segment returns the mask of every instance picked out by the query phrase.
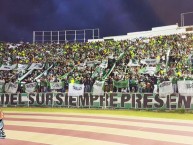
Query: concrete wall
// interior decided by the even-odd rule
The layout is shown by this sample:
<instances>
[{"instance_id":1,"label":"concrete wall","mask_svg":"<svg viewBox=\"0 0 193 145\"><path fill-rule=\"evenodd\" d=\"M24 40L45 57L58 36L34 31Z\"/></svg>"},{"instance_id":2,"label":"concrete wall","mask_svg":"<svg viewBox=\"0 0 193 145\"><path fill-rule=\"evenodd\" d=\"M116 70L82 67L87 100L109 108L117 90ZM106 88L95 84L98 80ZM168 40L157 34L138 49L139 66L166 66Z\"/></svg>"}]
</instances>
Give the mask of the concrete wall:
<instances>
[{"instance_id":1,"label":"concrete wall","mask_svg":"<svg viewBox=\"0 0 193 145\"><path fill-rule=\"evenodd\" d=\"M144 38L157 36L170 35L184 33L189 33L193 33L193 31L189 31L187 32L186 29L186 28L191 27L193 27L193 26L181 27L180 28L177 24L175 25L171 25L167 26L157 27L152 28L152 30L147 31L135 32L127 33L127 35L115 36L103 37L105 38L101 39L88 40L88 42L92 42L108 40L108 39L112 39L116 41L132 39L140 38L144 37Z\"/></svg>"}]
</instances>

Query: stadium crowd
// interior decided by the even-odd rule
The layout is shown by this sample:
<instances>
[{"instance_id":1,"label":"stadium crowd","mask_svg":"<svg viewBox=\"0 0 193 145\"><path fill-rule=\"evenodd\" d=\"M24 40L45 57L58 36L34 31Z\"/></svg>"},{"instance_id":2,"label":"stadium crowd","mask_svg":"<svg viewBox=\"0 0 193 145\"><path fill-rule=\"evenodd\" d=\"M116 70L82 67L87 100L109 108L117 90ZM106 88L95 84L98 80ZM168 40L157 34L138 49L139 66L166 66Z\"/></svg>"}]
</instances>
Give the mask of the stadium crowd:
<instances>
[{"instance_id":1,"label":"stadium crowd","mask_svg":"<svg viewBox=\"0 0 193 145\"><path fill-rule=\"evenodd\" d=\"M179 34L164 36L159 36L148 38L141 38L132 40L116 41L93 42L81 43L72 43L58 44L54 43L50 44L36 44L24 43L22 42L18 44L8 43L0 43L0 82L7 83L11 82L14 83L18 83L18 92L25 92L25 84L37 82L36 92L48 92L52 91L67 92L69 83L77 83L84 84L85 88L85 92L91 92L93 85L96 81L105 81L104 88L104 92L152 92L157 93L159 88L159 84L164 81L172 81L174 92L177 92L177 80L193 80L192 60L193 46L193 34L189 33L185 34ZM50 82L62 82L62 89L52 90L50 86ZM38 64L38 67L28 68L33 64ZM4 67L11 66L8 70ZM24 67L19 69L19 65ZM15 65L12 69L11 67Z\"/></svg>"}]
</instances>

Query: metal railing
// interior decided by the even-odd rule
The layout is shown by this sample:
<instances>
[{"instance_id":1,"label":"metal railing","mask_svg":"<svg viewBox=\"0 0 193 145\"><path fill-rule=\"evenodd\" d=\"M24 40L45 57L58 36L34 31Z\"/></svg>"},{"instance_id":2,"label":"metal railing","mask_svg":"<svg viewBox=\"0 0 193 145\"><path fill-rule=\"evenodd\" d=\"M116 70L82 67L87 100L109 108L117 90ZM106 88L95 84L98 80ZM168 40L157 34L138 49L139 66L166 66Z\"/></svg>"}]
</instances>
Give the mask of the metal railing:
<instances>
[{"instance_id":1,"label":"metal railing","mask_svg":"<svg viewBox=\"0 0 193 145\"><path fill-rule=\"evenodd\" d=\"M181 20L181 27L185 26L185 15L193 14L193 10L192 12L188 12L182 13L180 14Z\"/></svg>"},{"instance_id":2,"label":"metal railing","mask_svg":"<svg viewBox=\"0 0 193 145\"><path fill-rule=\"evenodd\" d=\"M98 28L94 29L90 29L76 30L71 30L53 31L33 31L33 43L59 43L76 42L85 42L89 39L99 39L100 37L100 32Z\"/></svg>"}]
</instances>

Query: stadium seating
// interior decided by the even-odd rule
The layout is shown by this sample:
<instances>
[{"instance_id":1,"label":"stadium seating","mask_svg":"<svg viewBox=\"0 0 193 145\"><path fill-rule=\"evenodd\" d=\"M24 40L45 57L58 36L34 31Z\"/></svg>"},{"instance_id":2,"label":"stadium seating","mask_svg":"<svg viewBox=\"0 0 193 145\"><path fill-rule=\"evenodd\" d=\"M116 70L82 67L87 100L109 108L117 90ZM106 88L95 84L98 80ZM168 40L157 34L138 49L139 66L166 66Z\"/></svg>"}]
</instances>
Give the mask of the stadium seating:
<instances>
[{"instance_id":1,"label":"stadium seating","mask_svg":"<svg viewBox=\"0 0 193 145\"><path fill-rule=\"evenodd\" d=\"M172 81L174 92L178 91L176 87L177 80L191 80L193 77L192 65L193 39L193 33L184 33L182 34L178 34L163 36L157 36L149 38L139 38L130 40L118 41L90 42L85 43L45 44L37 44L21 43L17 44L9 43L0 43L0 61L1 65L0 70L0 92L4 92L8 91L10 86L15 87L15 92L25 92L29 91L44 92L56 91L59 92L67 92L69 83L79 83L85 85L85 92L91 92L93 85L97 81L104 81L104 88L105 92L153 92L157 93L159 88L159 84L164 81ZM58 85L53 87L53 84Z\"/></svg>"}]
</instances>

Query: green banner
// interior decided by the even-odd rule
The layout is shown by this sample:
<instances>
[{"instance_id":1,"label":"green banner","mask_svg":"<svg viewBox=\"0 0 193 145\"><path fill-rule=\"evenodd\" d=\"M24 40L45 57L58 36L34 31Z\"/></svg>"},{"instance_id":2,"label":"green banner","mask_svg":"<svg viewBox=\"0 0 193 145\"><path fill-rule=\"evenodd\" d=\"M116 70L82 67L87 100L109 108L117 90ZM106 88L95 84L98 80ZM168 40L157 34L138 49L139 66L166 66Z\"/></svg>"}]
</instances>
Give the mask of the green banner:
<instances>
[{"instance_id":1,"label":"green banner","mask_svg":"<svg viewBox=\"0 0 193 145\"><path fill-rule=\"evenodd\" d=\"M113 85L117 88L127 88L128 86L128 80L122 80L120 81L113 81Z\"/></svg>"}]
</instances>

